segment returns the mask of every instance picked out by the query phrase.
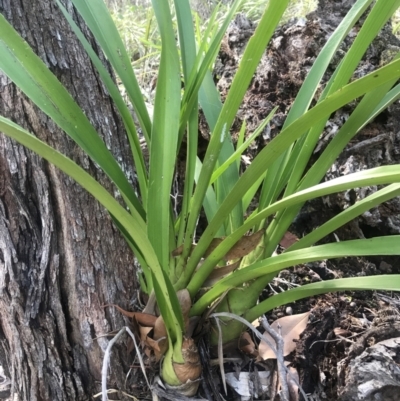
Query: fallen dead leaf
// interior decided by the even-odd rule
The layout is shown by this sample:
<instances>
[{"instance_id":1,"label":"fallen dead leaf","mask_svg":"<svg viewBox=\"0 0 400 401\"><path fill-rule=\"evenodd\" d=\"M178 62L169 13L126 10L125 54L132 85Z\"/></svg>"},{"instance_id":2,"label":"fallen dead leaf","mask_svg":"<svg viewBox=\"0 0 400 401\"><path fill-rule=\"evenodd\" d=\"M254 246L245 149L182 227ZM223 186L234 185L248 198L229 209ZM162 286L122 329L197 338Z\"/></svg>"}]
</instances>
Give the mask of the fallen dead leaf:
<instances>
[{"instance_id":1,"label":"fallen dead leaf","mask_svg":"<svg viewBox=\"0 0 400 401\"><path fill-rule=\"evenodd\" d=\"M160 360L167 350L169 345L168 343L168 339L165 337L163 337L157 340L157 341L147 336L146 340L146 344L154 353L155 358L157 363Z\"/></svg>"},{"instance_id":2,"label":"fallen dead leaf","mask_svg":"<svg viewBox=\"0 0 400 401\"><path fill-rule=\"evenodd\" d=\"M266 229L262 229L251 235L244 236L231 248L223 258L223 259L228 260L238 259L248 255L251 251L255 249L263 235ZM221 243L226 237L220 237L218 238L214 238L205 252L203 258L208 257ZM183 244L171 252L171 254L174 257L181 255L183 251ZM195 248L197 244L192 244L191 253Z\"/></svg>"},{"instance_id":3,"label":"fallen dead leaf","mask_svg":"<svg viewBox=\"0 0 400 401\"><path fill-rule=\"evenodd\" d=\"M106 307L114 307L122 314L127 317L131 318L135 318L137 322L141 325L149 327L154 327L155 322L157 318L156 316L150 314L139 312L133 312L127 311L123 309L117 305L113 304L108 304L103 306Z\"/></svg>"},{"instance_id":4,"label":"fallen dead leaf","mask_svg":"<svg viewBox=\"0 0 400 401\"><path fill-rule=\"evenodd\" d=\"M310 312L305 312L307 313L282 317L271 324L271 328L280 333L284 341L284 348L283 352L284 356L289 354L295 349L296 343L292 340L298 340L301 334L305 329L307 325ZM263 340L259 346L259 352L260 356L263 360L270 359L276 359L276 355L268 345ZM271 344L275 345L275 341L273 339L268 333L264 333L263 336L268 339ZM280 329L277 328L279 324Z\"/></svg>"},{"instance_id":5,"label":"fallen dead leaf","mask_svg":"<svg viewBox=\"0 0 400 401\"><path fill-rule=\"evenodd\" d=\"M182 254L183 252L183 244L181 245L177 248L171 252L171 256L174 257L176 257ZM196 245L194 244L192 244L191 251L191 253L194 249Z\"/></svg>"},{"instance_id":6,"label":"fallen dead leaf","mask_svg":"<svg viewBox=\"0 0 400 401\"><path fill-rule=\"evenodd\" d=\"M154 326L153 337L154 340L159 340L160 338L167 337L167 332L165 324L163 319L162 316L159 316L156 321Z\"/></svg>"},{"instance_id":7,"label":"fallen dead leaf","mask_svg":"<svg viewBox=\"0 0 400 401\"><path fill-rule=\"evenodd\" d=\"M216 267L213 271L208 277L206 281L203 283L203 287L210 287L214 285L221 278L232 272L240 266L241 260L240 260L236 262L235 263L220 267Z\"/></svg>"},{"instance_id":8,"label":"fallen dead leaf","mask_svg":"<svg viewBox=\"0 0 400 401\"><path fill-rule=\"evenodd\" d=\"M242 237L228 252L225 256L225 260L231 260L241 258L247 255L256 248L262 237L264 235L265 229L262 229L251 235Z\"/></svg>"},{"instance_id":9,"label":"fallen dead leaf","mask_svg":"<svg viewBox=\"0 0 400 401\"><path fill-rule=\"evenodd\" d=\"M298 241L299 241L299 238L294 234L288 231L284 234L284 235L280 242L280 246L285 249L289 248L292 245Z\"/></svg>"},{"instance_id":10,"label":"fallen dead leaf","mask_svg":"<svg viewBox=\"0 0 400 401\"><path fill-rule=\"evenodd\" d=\"M256 346L249 333L248 332L244 332L241 336L239 342L239 348L243 353L256 357L258 356L258 351L256 350Z\"/></svg>"},{"instance_id":11,"label":"fallen dead leaf","mask_svg":"<svg viewBox=\"0 0 400 401\"><path fill-rule=\"evenodd\" d=\"M152 327L148 327L140 326L140 324L138 329L140 334L140 339L142 343L145 342L148 335L153 329Z\"/></svg>"}]
</instances>

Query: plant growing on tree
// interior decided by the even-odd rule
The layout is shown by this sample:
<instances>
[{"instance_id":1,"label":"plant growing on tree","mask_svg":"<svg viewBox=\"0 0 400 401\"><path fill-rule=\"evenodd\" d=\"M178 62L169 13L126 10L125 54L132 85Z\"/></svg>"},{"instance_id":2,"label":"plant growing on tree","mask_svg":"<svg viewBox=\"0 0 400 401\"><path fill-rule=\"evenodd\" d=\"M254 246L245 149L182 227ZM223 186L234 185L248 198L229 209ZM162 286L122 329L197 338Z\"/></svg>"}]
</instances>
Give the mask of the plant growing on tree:
<instances>
[{"instance_id":1,"label":"plant growing on tree","mask_svg":"<svg viewBox=\"0 0 400 401\"><path fill-rule=\"evenodd\" d=\"M237 146L233 145L229 134L233 121L258 64L290 0L270 0L256 30L247 45L225 101L221 102L210 72L224 34L241 1L235 1L218 32L213 29L215 12L211 17L202 41L197 44L188 0L174 0L178 32L174 32L169 1L152 1L162 44L153 115L151 119L123 44L102 0L72 0L123 84L136 115L149 152L149 164L145 163L135 123L112 78L66 9L57 1L66 18L85 48L122 117L130 143L137 176L137 193L83 112L62 85L1 15L0 20L0 67L30 99L71 137L112 180L124 200L124 207L83 169L11 121L0 116L0 130L40 155L74 178L107 209L140 263L142 289L150 295L144 316L154 325L153 349L162 360L161 376L172 387L195 383L187 393L194 394L201 367L188 358L196 355L196 347L189 331L191 318L206 318L211 311L233 313L251 321L277 306L313 295L331 291L366 289L399 290L400 275L340 279L306 285L271 297L258 303L259 294L280 270L300 263L349 256L398 254L399 235L313 246L319 240L357 216L385 201L400 195L400 165L374 168L320 183L329 167L357 132L400 97L400 61L397 54L390 63L357 80L350 80L368 46L400 5L400 0L376 0L354 41L312 108L311 104L331 59L350 30L374 1L358 0L324 46L302 86L280 133L264 148L242 174L238 168L241 155L274 114L274 109L250 139L244 140L245 126L241 131ZM356 187L389 184L355 204L291 246L280 255L274 255L274 251L301 207L307 200ZM307 170L307 164L327 121L332 113L359 97L358 105L317 161ZM186 167L183 193L179 211L175 214L170 197L178 151L186 146ZM199 105L205 115L210 131L210 141L203 161L197 155ZM223 343L239 338L243 328L242 323L224 318L226 324L221 326ZM207 226L195 245L197 221L203 209L207 219ZM257 190L260 194L256 210L248 210Z\"/></svg>"}]
</instances>

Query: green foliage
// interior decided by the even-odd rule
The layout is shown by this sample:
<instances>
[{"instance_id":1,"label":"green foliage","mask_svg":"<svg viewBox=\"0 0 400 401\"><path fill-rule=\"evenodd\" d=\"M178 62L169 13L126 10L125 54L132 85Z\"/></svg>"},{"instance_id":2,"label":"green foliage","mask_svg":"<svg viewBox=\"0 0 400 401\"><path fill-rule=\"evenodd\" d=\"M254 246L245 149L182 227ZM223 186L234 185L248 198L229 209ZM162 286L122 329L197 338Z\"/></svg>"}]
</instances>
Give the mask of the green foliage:
<instances>
[{"instance_id":1,"label":"green foliage","mask_svg":"<svg viewBox=\"0 0 400 401\"><path fill-rule=\"evenodd\" d=\"M287 117L281 132L255 158L242 174L238 159L272 116L275 109L250 139L245 140L245 123L236 150L230 136L231 127L256 69L275 30L289 6L289 0L269 0L258 25L245 50L225 101L221 102L210 72L224 34L231 20L245 2L236 0L219 24L216 10L203 34L193 20L189 0L176 0L173 7L166 1L153 0L144 35L150 40L156 20L159 34L156 47L161 48L154 101L154 113L150 117L140 83L118 32L102 0L72 0L114 69L137 116L137 128L118 89L77 26L62 5L58 4L91 58L122 117L131 146L138 178L138 196L93 127L75 102L44 64L7 22L4 17L0 17L0 67L42 111L46 113L100 165L123 195L126 210L98 183L77 165L7 119L0 117L0 129L73 177L107 209L143 267L143 289L155 296L168 334L169 348L165 356L162 373L165 380L174 385L180 384L173 366L184 363L182 348L186 316L176 292L187 288L193 303L188 314L195 316L202 314L216 301L221 301L217 307L253 319L280 304L323 292L347 289L400 289L400 276L380 276L319 283L288 291L257 304L259 293L280 270L300 263L356 255L397 255L399 236L394 236L313 246L318 241L342 225L373 207L400 194L400 165L385 166L352 174L329 181L320 183L328 169L349 141L372 119L400 97L400 58L396 54L390 63L359 79L352 79L355 70L371 42L400 5L400 0L376 0L357 36L320 96L316 94L330 61L353 26L371 5L373 0L358 0L325 45L310 71ZM373 185L388 185L338 215L279 255L274 257L276 247L303 204L308 200L352 188ZM307 169L310 158L327 121L334 111L360 98L356 108L317 161ZM186 147L186 170L181 203L177 215L170 200L177 156L182 146ZM210 141L203 159L197 157L199 105L203 112L210 131ZM210 275L229 260L238 262L239 269L220 278L212 288L202 288ZM203 208L206 214L207 226L194 247L198 220ZM242 328L237 325L222 328L225 341L238 337ZM139 142L138 127L143 134L150 156L147 169ZM250 230L261 234L262 241L242 240ZM260 195L257 210L249 210L249 205L258 189ZM137 47L143 46L142 57L151 49L143 40Z\"/></svg>"}]
</instances>

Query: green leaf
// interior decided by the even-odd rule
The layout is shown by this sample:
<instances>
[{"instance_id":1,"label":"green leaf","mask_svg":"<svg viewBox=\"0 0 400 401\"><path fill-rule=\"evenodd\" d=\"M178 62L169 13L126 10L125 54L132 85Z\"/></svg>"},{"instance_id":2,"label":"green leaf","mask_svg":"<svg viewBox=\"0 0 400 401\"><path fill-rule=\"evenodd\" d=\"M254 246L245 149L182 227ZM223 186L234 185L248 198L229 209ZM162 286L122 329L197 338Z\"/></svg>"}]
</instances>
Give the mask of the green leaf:
<instances>
[{"instance_id":1,"label":"green leaf","mask_svg":"<svg viewBox=\"0 0 400 401\"><path fill-rule=\"evenodd\" d=\"M183 320L178 300L172 285L159 264L156 254L147 236L146 229L146 224L138 212L133 208L132 215L125 210L98 182L74 162L38 139L11 121L0 116L0 130L23 145L35 152L40 156L47 160L71 177L100 202L109 212L114 220L118 222L118 227L123 227L122 234L134 242L134 246L140 251L139 258L145 259L145 266L148 266L151 271L154 288L158 297L158 303L163 313L169 333L172 339L176 339L176 345L181 341L182 333ZM180 351L179 346L174 354L177 361L181 361Z\"/></svg>"},{"instance_id":2,"label":"green leaf","mask_svg":"<svg viewBox=\"0 0 400 401\"><path fill-rule=\"evenodd\" d=\"M187 234L185 238L185 248L189 248L193 235L199 213L202 206L205 194L209 185L210 179L219 156L224 141L222 135L229 130L242 100L259 62L272 35L280 19L288 4L289 0L282 1L273 1L269 2L266 10L254 34L250 39L242 58L237 72L216 124L204 159L203 166L193 198L193 202L187 228ZM195 258L191 257L185 272L190 277L196 267L199 260L202 254L206 249L220 227L238 202L235 202L224 215L223 219L217 221L220 223L213 231L209 230L204 235L203 242L196 247L196 254ZM220 208L227 203L231 203L230 199L233 189L228 197L226 197ZM241 179L239 179L234 188L238 187L237 186ZM241 191L242 196L246 191ZM223 217L221 213L218 217Z\"/></svg>"},{"instance_id":3,"label":"green leaf","mask_svg":"<svg viewBox=\"0 0 400 401\"><path fill-rule=\"evenodd\" d=\"M12 138L50 162L71 177L98 200L123 227L141 251L148 265L155 268L159 265L153 249L146 235L146 225L143 219L135 209L132 210L132 215L125 210L109 193L109 192L84 170L71 160L46 144L8 119L0 116L0 131Z\"/></svg>"},{"instance_id":4,"label":"green leaf","mask_svg":"<svg viewBox=\"0 0 400 401\"><path fill-rule=\"evenodd\" d=\"M221 166L216 169L212 175L210 184L212 184L231 164L239 159L243 153L249 146L257 136L261 134L265 127L270 121L273 117L278 107L275 107L269 114L267 117L245 142L240 145L236 150Z\"/></svg>"},{"instance_id":5,"label":"green leaf","mask_svg":"<svg viewBox=\"0 0 400 401\"><path fill-rule=\"evenodd\" d=\"M263 149L244 173L236 184L233 190L220 207L214 218L209 224L192 254L187 266L184 274L176 286L178 288L182 285L186 286L196 267L204 251L208 246L220 226L230 211L249 189L265 172L274 161L278 159L288 146L296 140L302 133L322 119L349 102L365 93L374 89L396 77L400 77L400 62L397 60L340 89L340 90L329 96L290 125L271 141L268 146Z\"/></svg>"},{"instance_id":6,"label":"green leaf","mask_svg":"<svg viewBox=\"0 0 400 401\"><path fill-rule=\"evenodd\" d=\"M250 309L244 314L244 318L249 321L255 320L256 318L278 306L316 295L336 291L372 290L395 291L400 291L400 275L377 275L377 276L337 279L321 282L309 284L293 289L284 292L273 296L262 302Z\"/></svg>"},{"instance_id":7,"label":"green leaf","mask_svg":"<svg viewBox=\"0 0 400 401\"><path fill-rule=\"evenodd\" d=\"M190 202L194 186L197 154L198 148L198 105L197 96L193 96L193 106L188 108L189 113L186 130L187 139L185 175L182 204L182 208L179 221L178 237L177 242L179 244L183 243L184 236L188 214L190 209ZM194 34L192 15L189 2L188 0L176 0L174 1L178 24L181 55L185 89L190 85L190 73L194 69L196 61L196 44ZM178 147L180 147L183 137L184 131L181 126L178 142ZM175 275L180 275L180 269L184 266L181 264L175 268ZM187 107L183 98L181 108Z\"/></svg>"},{"instance_id":8,"label":"green leaf","mask_svg":"<svg viewBox=\"0 0 400 401\"><path fill-rule=\"evenodd\" d=\"M387 184L394 182L400 182L400 165L384 166L343 176L304 190L287 197L275 203L252 216L237 230L223 241L207 258L202 265L191 278L187 288L191 295L196 293L218 262L235 243L250 229L255 226L261 221L281 210L294 205L303 203L307 200L352 188L373 185ZM197 248L197 247L192 254L192 258Z\"/></svg>"},{"instance_id":9,"label":"green leaf","mask_svg":"<svg viewBox=\"0 0 400 401\"><path fill-rule=\"evenodd\" d=\"M313 245L318 241L363 213L397 196L400 196L400 184L391 184L359 201L320 226L285 250L285 252L289 252L309 246Z\"/></svg>"},{"instance_id":10,"label":"green leaf","mask_svg":"<svg viewBox=\"0 0 400 401\"><path fill-rule=\"evenodd\" d=\"M331 36L320 52L304 82L298 93L285 121L283 128L284 129L305 113L309 107L332 58L337 51L350 30L373 0L358 0L344 18ZM262 193L260 199L260 208L263 208L271 203L282 190L279 186L279 183L286 185L288 177L285 167L296 174L301 175L304 167L299 166L294 167L296 163L300 150L304 155L301 160L308 160L305 151L310 155L314 147L307 135L308 143L302 146L296 146L293 151L291 145L270 168L263 186ZM296 179L292 177L292 182ZM317 133L314 137L318 138ZM325 125L321 123L322 128Z\"/></svg>"},{"instance_id":11,"label":"green leaf","mask_svg":"<svg viewBox=\"0 0 400 401\"><path fill-rule=\"evenodd\" d=\"M171 285L169 284L164 288L158 284L161 282L160 277L153 276L154 290L159 308L165 324L168 335L169 347L174 350L173 355L173 359L175 362L182 363L184 362L182 354L183 328L184 327L182 314L176 294ZM166 275L164 270L162 270L162 274L164 275L165 283L169 283L169 279ZM176 296L171 297L172 293ZM168 307L171 303L172 308Z\"/></svg>"},{"instance_id":12,"label":"green leaf","mask_svg":"<svg viewBox=\"0 0 400 401\"><path fill-rule=\"evenodd\" d=\"M147 199L147 174L145 168L143 156L139 140L133 119L121 95L119 90L108 72L97 55L92 48L90 44L86 39L79 28L73 20L71 16L60 2L59 0L56 0L59 7L73 30L82 44L99 74L108 91L119 111L123 120L125 128L127 132L135 164L143 204L146 205Z\"/></svg>"},{"instance_id":13,"label":"green leaf","mask_svg":"<svg viewBox=\"0 0 400 401\"><path fill-rule=\"evenodd\" d=\"M181 86L179 57L168 2L153 1L153 6L158 24L162 42L162 48L160 64L158 73L154 111L154 119L151 143L148 200L148 236L153 245L163 269L169 274L170 252L175 246L170 247L170 233L173 228L170 212L171 205L170 196L176 157L179 126L180 106L181 98L180 94Z\"/></svg>"},{"instance_id":14,"label":"green leaf","mask_svg":"<svg viewBox=\"0 0 400 401\"><path fill-rule=\"evenodd\" d=\"M29 98L61 128L98 164L117 186L130 209L135 209L144 217L144 211L131 186L121 169L83 112L63 86L40 59L36 56L28 45L5 19L3 15L0 15L1 36L0 41L0 52L2 56L0 60L0 67L4 72Z\"/></svg>"},{"instance_id":15,"label":"green leaf","mask_svg":"<svg viewBox=\"0 0 400 401\"><path fill-rule=\"evenodd\" d=\"M191 316L199 316L211 303L225 292L233 288L240 287L245 283L271 273L276 273L285 268L314 261L344 257L357 256L382 255L397 255L399 251L398 245L400 240L400 236L396 235L394 236L385 236L367 239L347 241L313 247L286 253L272 257L241 269L234 272L229 276L221 280L211 289L204 294L193 306L191 312ZM391 286L398 289L400 283L393 283L392 281ZM332 283L336 282L338 280L333 280ZM320 285L323 283L315 283Z\"/></svg>"},{"instance_id":16,"label":"green leaf","mask_svg":"<svg viewBox=\"0 0 400 401\"><path fill-rule=\"evenodd\" d=\"M72 2L92 32L111 64L123 83L136 113L149 149L150 151L150 141L151 123L145 103L130 62L130 59L113 21L103 0L72 0Z\"/></svg>"}]
</instances>

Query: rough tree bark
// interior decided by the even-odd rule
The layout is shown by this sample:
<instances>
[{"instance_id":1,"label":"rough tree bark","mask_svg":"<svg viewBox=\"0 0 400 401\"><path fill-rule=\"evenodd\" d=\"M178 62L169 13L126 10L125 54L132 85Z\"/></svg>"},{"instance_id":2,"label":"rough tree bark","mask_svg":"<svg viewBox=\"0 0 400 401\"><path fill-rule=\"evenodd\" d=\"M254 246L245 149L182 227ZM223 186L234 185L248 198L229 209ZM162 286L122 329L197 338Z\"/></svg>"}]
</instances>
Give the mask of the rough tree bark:
<instances>
[{"instance_id":1,"label":"rough tree bark","mask_svg":"<svg viewBox=\"0 0 400 401\"><path fill-rule=\"evenodd\" d=\"M1 331L0 362L7 376L12 379L14 392L19 400L87 400L100 390L100 376L103 353L108 343L107 337L101 336L126 324L123 319L113 308L103 308L104 304L115 303L128 309L136 293L136 273L132 254L112 223L108 214L97 202L72 180L34 154L0 134L0 297ZM43 0L0 0L0 11L51 69L78 102L129 176L133 179L128 146L120 121L88 58L53 1ZM0 72L0 115L8 117L72 158L113 191L105 176L83 153ZM129 367L126 349L122 343L113 353L114 362L110 371L109 388L124 389L125 377ZM69 0L64 1L71 13L73 9ZM83 26L82 20L75 15L78 25Z\"/></svg>"}]
</instances>

